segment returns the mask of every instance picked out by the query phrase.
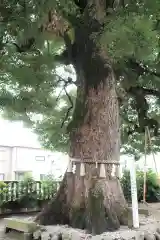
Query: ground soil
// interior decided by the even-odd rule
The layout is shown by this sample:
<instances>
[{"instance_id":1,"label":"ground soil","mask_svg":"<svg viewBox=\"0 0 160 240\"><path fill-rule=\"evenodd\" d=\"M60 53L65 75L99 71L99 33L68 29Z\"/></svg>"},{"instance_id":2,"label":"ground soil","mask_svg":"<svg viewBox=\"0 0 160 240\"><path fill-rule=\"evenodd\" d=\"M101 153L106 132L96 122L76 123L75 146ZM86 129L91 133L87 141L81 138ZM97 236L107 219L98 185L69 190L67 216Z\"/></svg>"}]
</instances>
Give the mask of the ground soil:
<instances>
[{"instance_id":1,"label":"ground soil","mask_svg":"<svg viewBox=\"0 0 160 240\"><path fill-rule=\"evenodd\" d=\"M150 225L151 226L157 223L158 220L160 223L160 203L154 203L146 205L142 204L139 204L139 207L145 207L149 209L150 215L147 217L143 215L140 215L140 218L141 228L145 228L145 224L146 226ZM21 240L23 239L23 235L15 232L11 232L11 233L5 235L4 232L4 222L2 218L0 221L0 240ZM105 235L109 237L110 240L112 236L117 238L118 237L125 234L131 235L133 230L129 230L126 226L122 226L119 230L112 233L106 233L102 234L105 236ZM46 227L47 232L44 232L43 237L44 240L48 240L48 237L50 233L54 234L52 233L59 231L57 230L62 228L62 227L57 225L58 226L50 226ZM25 218L29 218L29 216L27 215L19 216L13 216L11 217ZM84 232L85 231L77 230L79 231L83 234ZM65 227L67 228L67 226L64 226L63 225L63 229ZM69 231L70 231L69 227L68 230ZM159 225L160 227L160 224Z\"/></svg>"}]
</instances>

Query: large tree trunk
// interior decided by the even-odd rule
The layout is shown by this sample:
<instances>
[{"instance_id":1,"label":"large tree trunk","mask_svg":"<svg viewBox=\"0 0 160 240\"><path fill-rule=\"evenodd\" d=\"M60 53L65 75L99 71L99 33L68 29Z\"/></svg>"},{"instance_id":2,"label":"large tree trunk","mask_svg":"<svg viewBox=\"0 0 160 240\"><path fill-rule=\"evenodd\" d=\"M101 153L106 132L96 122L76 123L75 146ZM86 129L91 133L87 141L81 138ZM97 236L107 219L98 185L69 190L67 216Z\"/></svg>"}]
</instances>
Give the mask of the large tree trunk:
<instances>
[{"instance_id":1,"label":"large tree trunk","mask_svg":"<svg viewBox=\"0 0 160 240\"><path fill-rule=\"evenodd\" d=\"M48 207L43 210L41 214L37 217L37 221L43 224L68 224L75 227L88 229L92 233L97 234L107 230L114 230L119 228L124 222L123 217L127 207L118 177L118 167L120 151L119 108L116 92L116 85L113 71L107 55L102 46L98 45L95 40L100 34L105 18L105 5L106 1L100 0L88 0L88 6L86 7L83 21L79 22L78 28L75 28L75 42L72 46L72 64L74 65L77 75L77 97L72 121L67 128L70 133L70 138L71 146L69 154L70 157L76 167L75 173L70 172L66 172L64 179L56 198ZM112 171L115 166L116 170L113 176Z\"/></svg>"},{"instance_id":2,"label":"large tree trunk","mask_svg":"<svg viewBox=\"0 0 160 240\"><path fill-rule=\"evenodd\" d=\"M111 70L105 81L101 81L96 87L89 87L87 91L85 86L86 82L81 80L81 83L77 90L77 98L73 120L69 127L71 132L70 136L71 146L69 154L76 168L75 173L71 172L66 172L64 179L56 198L48 207L44 209L37 219L42 224L68 224L74 227L87 229L91 232L97 234L107 230L113 230L118 229L123 222L123 216L126 209L126 203L119 181L118 177L119 149L120 136L119 131L119 111L117 98L115 89L114 76ZM113 167L116 170L113 175ZM85 172L82 168L85 167ZM78 75L81 78L81 74Z\"/></svg>"}]
</instances>

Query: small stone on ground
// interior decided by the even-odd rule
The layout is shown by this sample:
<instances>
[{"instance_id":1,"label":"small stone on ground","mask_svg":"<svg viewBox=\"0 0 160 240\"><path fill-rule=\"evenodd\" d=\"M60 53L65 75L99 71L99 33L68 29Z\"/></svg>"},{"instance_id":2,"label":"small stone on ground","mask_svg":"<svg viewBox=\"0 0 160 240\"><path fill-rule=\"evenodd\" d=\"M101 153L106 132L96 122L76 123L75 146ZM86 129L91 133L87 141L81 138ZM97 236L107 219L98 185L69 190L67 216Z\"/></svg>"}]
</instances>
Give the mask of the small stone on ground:
<instances>
[{"instance_id":1,"label":"small stone on ground","mask_svg":"<svg viewBox=\"0 0 160 240\"><path fill-rule=\"evenodd\" d=\"M39 230L36 234L35 232L35 237L39 237L41 233L42 240L58 240L57 237L61 232L63 237L62 240L90 240L88 239L95 240L134 240L132 239L138 240L142 240L144 239L144 235L148 237L149 238L145 240L155 240L155 237L156 236L152 235L156 233L160 238L160 232L156 232L157 228L159 228L160 230L160 204L155 205L154 203L152 208L150 205L152 213L150 216L146 217L142 215L140 215L140 228L136 230L128 229L128 227L127 226L123 226L118 230L120 231L110 232L104 232L103 234L95 236L88 234L84 231L79 229L75 229L71 228L66 225L44 226L46 227L42 226L40 234ZM0 220L0 240L23 240L24 238L23 234L19 233L13 231L7 234L4 233L4 224L3 220ZM22 215L24 216L14 216L16 217L34 221L34 216L30 217L26 216Z\"/></svg>"},{"instance_id":2,"label":"small stone on ground","mask_svg":"<svg viewBox=\"0 0 160 240\"><path fill-rule=\"evenodd\" d=\"M119 240L117 239L132 240L134 239L139 240L144 240L144 236L145 232L148 236L153 236L158 228L160 228L160 221L153 216L145 217L140 216L140 228L136 230L132 229L128 229L128 227L127 226L123 226L118 230L120 231L110 232L104 232L103 234L94 236L88 234L84 231L79 229L74 229L67 226L58 225L52 226L46 226L46 231L41 234L43 240L54 239L52 240L57 239L56 236L60 233L62 233L63 239L64 240L85 240L89 239L94 240ZM49 236L53 236L53 238L49 238Z\"/></svg>"}]
</instances>

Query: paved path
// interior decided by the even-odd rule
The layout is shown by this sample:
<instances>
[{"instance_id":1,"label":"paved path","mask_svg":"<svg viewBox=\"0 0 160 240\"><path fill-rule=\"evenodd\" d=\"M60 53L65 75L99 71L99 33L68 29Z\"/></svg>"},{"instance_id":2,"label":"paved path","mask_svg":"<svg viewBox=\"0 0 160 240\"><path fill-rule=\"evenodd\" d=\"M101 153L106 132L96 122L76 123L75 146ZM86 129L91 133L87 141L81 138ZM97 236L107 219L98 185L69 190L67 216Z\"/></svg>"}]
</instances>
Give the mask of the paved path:
<instances>
[{"instance_id":1,"label":"paved path","mask_svg":"<svg viewBox=\"0 0 160 240\"><path fill-rule=\"evenodd\" d=\"M24 239L23 235L24 236L23 234L12 231L10 233L6 234L4 232L4 220L2 219L0 219L0 240L22 240ZM22 216L13 216L11 217L21 218L26 219L24 218L28 218L31 216L27 215L22 215L24 216L20 215Z\"/></svg>"}]
</instances>

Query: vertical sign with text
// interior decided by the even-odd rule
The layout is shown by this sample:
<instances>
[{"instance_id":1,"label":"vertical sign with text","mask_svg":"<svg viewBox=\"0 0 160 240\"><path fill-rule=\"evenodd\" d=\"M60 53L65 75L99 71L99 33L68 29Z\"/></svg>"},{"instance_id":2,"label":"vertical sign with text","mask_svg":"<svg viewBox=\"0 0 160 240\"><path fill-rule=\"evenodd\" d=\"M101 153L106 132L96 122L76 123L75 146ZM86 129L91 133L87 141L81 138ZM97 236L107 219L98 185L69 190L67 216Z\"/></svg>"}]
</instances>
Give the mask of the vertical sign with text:
<instances>
[{"instance_id":1,"label":"vertical sign with text","mask_svg":"<svg viewBox=\"0 0 160 240\"><path fill-rule=\"evenodd\" d=\"M135 160L133 159L131 159L130 172L131 188L132 205L132 209L133 223L133 227L135 228L139 228L139 220L138 207L137 190L136 177L136 173Z\"/></svg>"}]
</instances>

